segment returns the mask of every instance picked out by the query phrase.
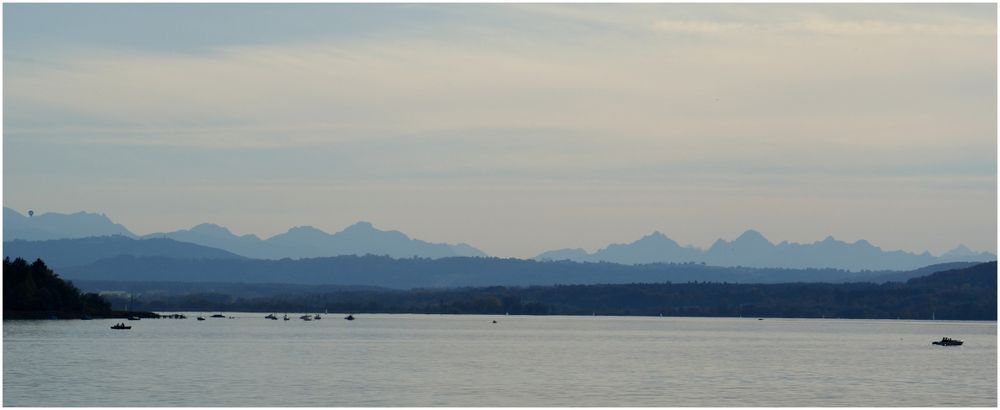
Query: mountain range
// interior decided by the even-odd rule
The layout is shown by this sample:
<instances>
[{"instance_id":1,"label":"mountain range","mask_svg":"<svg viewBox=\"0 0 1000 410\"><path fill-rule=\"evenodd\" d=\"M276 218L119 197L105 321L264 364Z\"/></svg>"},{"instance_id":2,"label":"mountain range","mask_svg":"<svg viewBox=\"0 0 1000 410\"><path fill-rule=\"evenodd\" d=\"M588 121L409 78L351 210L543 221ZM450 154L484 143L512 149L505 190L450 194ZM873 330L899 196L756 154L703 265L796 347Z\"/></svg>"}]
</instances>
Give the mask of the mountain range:
<instances>
[{"instance_id":1,"label":"mountain range","mask_svg":"<svg viewBox=\"0 0 1000 410\"><path fill-rule=\"evenodd\" d=\"M113 222L106 216L102 214L79 212L71 214L51 213L29 216L24 215L10 208L3 207L3 235L4 241L17 239L30 240L43 240L77 238L96 236L120 235L134 238L138 237L122 225Z\"/></svg>"},{"instance_id":2,"label":"mountain range","mask_svg":"<svg viewBox=\"0 0 1000 410\"><path fill-rule=\"evenodd\" d=\"M335 234L330 234L310 226L293 227L286 232L263 240L255 235L235 235L225 227L208 223L203 223L186 230L137 235L101 214L81 212L72 214L47 213L29 217L4 207L4 242L19 239L33 241L116 235L138 239L170 239L219 249L245 257L262 259L305 258L358 254L372 254L403 258L418 256L432 258L459 256L486 257L485 253L467 244L453 244L433 243L411 238L398 231L385 231L377 229L369 222L358 222Z\"/></svg>"},{"instance_id":3,"label":"mountain range","mask_svg":"<svg viewBox=\"0 0 1000 410\"><path fill-rule=\"evenodd\" d=\"M293 227L286 232L266 239L261 239L255 235L247 235L237 236L224 227L207 223L200 224L188 230L149 234L141 238L165 238L219 248L244 256L265 259L326 257L325 256L374 254L400 258L417 257L437 258L459 256L486 257L485 253L465 243L455 245L439 243L433 243L411 238L399 231L385 231L377 229L370 223L362 221L354 224L334 234L330 234L310 226Z\"/></svg>"},{"instance_id":4,"label":"mountain range","mask_svg":"<svg viewBox=\"0 0 1000 410\"><path fill-rule=\"evenodd\" d=\"M715 266L726 266L804 268L816 268L825 267L852 270L905 270L933 264L959 261L984 262L995 260L997 255L987 252L974 252L961 245L937 258L926 251L919 254L902 251L885 251L863 239L850 244L829 236L823 240L808 244L792 243L785 241L774 245L758 231L748 230L731 242L720 238L707 250L682 246L662 233L655 232L629 244L612 244L591 254L582 249L565 249L546 252L536 256L535 260L567 260L581 262L608 262L626 264L638 264L664 262L699 262Z\"/></svg>"},{"instance_id":5,"label":"mountain range","mask_svg":"<svg viewBox=\"0 0 1000 410\"><path fill-rule=\"evenodd\" d=\"M412 238L401 232L379 230L368 222L358 222L332 235L311 226L292 227L287 232L263 239L255 235L236 235L225 227L209 223L200 224L185 230L137 235L102 214L80 212L72 214L46 213L29 217L5 206L3 215L4 255L23 256L10 253L8 249L28 249L29 244L10 245L10 240L41 241L114 235L136 239L165 239L217 249L231 255L257 259L308 258L369 254L403 258L485 257L489 255L467 244L432 243ZM854 270L909 270L933 264L959 261L978 262L995 260L997 255L987 252L975 252L962 245L940 256L924 252L919 254L902 251L886 251L864 240L848 243L831 237L809 244L792 243L785 241L775 244L755 230L749 230L730 242L721 238L706 250L682 245L658 231L627 244L613 244L591 253L581 249L567 249L545 252L533 258L540 261L608 262L620 264L677 263L697 262L715 266L738 267L827 268ZM168 256L169 252L161 253L147 249L141 252L123 251L122 255L147 256ZM189 249L179 253L184 258L199 253ZM107 246L133 246L111 241ZM148 248L150 243L135 246Z\"/></svg>"}]
</instances>

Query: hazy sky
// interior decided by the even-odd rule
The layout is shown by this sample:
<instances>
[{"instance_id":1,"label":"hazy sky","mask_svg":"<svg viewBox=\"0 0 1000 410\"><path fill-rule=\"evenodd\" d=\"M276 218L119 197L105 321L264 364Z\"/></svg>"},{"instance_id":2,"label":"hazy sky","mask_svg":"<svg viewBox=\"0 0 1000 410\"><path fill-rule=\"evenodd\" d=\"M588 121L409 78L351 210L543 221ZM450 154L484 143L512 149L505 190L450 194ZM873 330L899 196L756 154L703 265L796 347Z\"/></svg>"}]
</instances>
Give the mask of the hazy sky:
<instances>
[{"instance_id":1,"label":"hazy sky","mask_svg":"<svg viewBox=\"0 0 1000 410\"><path fill-rule=\"evenodd\" d=\"M656 5L121 5L4 4L3 204L25 212L102 212L140 234L181 229L206 221L267 237L299 224L335 232L360 219L432 242L467 242L493 255L527 257L555 248L578 247L593 250L612 242L629 242L657 229L684 244L706 247L717 237L731 238L752 227L775 241L813 242L831 234L842 240L867 239L883 248L940 253L962 242L975 249L997 251L997 47L996 4Z\"/></svg>"}]
</instances>

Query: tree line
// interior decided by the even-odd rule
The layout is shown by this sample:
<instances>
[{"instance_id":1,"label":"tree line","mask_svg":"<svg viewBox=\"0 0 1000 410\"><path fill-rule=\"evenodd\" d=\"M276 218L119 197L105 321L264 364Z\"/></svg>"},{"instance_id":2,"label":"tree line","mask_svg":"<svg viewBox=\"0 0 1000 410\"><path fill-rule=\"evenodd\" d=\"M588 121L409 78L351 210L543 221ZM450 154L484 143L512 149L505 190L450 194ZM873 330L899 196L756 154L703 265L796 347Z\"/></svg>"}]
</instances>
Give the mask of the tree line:
<instances>
[{"instance_id":1,"label":"tree line","mask_svg":"<svg viewBox=\"0 0 1000 410\"><path fill-rule=\"evenodd\" d=\"M316 292L294 292L262 297L239 297L215 292L193 293L181 295L143 295L137 301L138 309L160 311L185 311L330 312L371 313L579 315L711 316L880 319L997 320L996 261L963 269L936 273L902 283L807 283L747 284L708 282L538 286L520 287L499 286L403 290L371 289Z\"/></svg>"}]
</instances>

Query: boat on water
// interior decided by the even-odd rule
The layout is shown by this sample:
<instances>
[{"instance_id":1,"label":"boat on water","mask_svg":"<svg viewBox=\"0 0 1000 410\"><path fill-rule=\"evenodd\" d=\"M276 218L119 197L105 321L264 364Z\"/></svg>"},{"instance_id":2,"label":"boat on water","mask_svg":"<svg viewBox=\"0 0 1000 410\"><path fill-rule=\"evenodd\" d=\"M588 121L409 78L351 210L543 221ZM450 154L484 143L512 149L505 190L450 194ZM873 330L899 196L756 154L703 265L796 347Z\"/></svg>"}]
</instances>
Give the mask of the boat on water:
<instances>
[{"instance_id":1,"label":"boat on water","mask_svg":"<svg viewBox=\"0 0 1000 410\"><path fill-rule=\"evenodd\" d=\"M351 314L350 314L343 319L348 320L350 321L355 320L354 316Z\"/></svg>"},{"instance_id":2,"label":"boat on water","mask_svg":"<svg viewBox=\"0 0 1000 410\"><path fill-rule=\"evenodd\" d=\"M290 318L286 315L284 315L283 320L286 321L290 320Z\"/></svg>"},{"instance_id":3,"label":"boat on water","mask_svg":"<svg viewBox=\"0 0 1000 410\"><path fill-rule=\"evenodd\" d=\"M306 321L310 321L312 320L312 316L310 315L304 315L300 316L300 319Z\"/></svg>"},{"instance_id":4,"label":"boat on water","mask_svg":"<svg viewBox=\"0 0 1000 410\"><path fill-rule=\"evenodd\" d=\"M207 320L204 317L200 316L198 316L197 319L198 321L202 321Z\"/></svg>"},{"instance_id":5,"label":"boat on water","mask_svg":"<svg viewBox=\"0 0 1000 410\"><path fill-rule=\"evenodd\" d=\"M319 314L315 314L317 315L314 315L313 319L316 320L321 320L322 318Z\"/></svg>"},{"instance_id":6,"label":"boat on water","mask_svg":"<svg viewBox=\"0 0 1000 410\"><path fill-rule=\"evenodd\" d=\"M221 314L215 314L210 316L210 317L215 318L226 318L226 316Z\"/></svg>"},{"instance_id":7,"label":"boat on water","mask_svg":"<svg viewBox=\"0 0 1000 410\"><path fill-rule=\"evenodd\" d=\"M935 341L931 343L935 345L946 346L958 346L963 345L964 341L947 337L943 337L940 341Z\"/></svg>"},{"instance_id":8,"label":"boat on water","mask_svg":"<svg viewBox=\"0 0 1000 410\"><path fill-rule=\"evenodd\" d=\"M270 314L264 317L267 319L272 320L278 320L278 319L274 314Z\"/></svg>"},{"instance_id":9,"label":"boat on water","mask_svg":"<svg viewBox=\"0 0 1000 410\"><path fill-rule=\"evenodd\" d=\"M131 326L128 326L123 323L119 323L112 326L111 325L111 329L116 330L128 330L132 328Z\"/></svg>"}]
</instances>

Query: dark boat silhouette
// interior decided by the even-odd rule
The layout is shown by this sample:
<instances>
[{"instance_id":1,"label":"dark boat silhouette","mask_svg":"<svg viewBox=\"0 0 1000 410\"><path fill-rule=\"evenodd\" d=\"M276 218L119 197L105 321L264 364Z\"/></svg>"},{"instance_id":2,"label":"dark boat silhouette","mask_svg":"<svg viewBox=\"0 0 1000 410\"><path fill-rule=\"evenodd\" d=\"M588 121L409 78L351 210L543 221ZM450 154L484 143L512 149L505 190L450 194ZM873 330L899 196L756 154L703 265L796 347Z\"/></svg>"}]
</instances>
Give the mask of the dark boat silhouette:
<instances>
[{"instance_id":1,"label":"dark boat silhouette","mask_svg":"<svg viewBox=\"0 0 1000 410\"><path fill-rule=\"evenodd\" d=\"M224 318L227 316L220 314L215 314L210 316L210 317L215 318Z\"/></svg>"},{"instance_id":2,"label":"dark boat silhouette","mask_svg":"<svg viewBox=\"0 0 1000 410\"><path fill-rule=\"evenodd\" d=\"M202 321L207 320L203 317L199 316L197 318L198 321Z\"/></svg>"},{"instance_id":3,"label":"dark boat silhouette","mask_svg":"<svg viewBox=\"0 0 1000 410\"><path fill-rule=\"evenodd\" d=\"M312 320L312 316L310 315L304 315L300 316L300 319L306 321L310 321Z\"/></svg>"},{"instance_id":4,"label":"dark boat silhouette","mask_svg":"<svg viewBox=\"0 0 1000 410\"><path fill-rule=\"evenodd\" d=\"M343 319L348 320L350 321L355 320L354 316L351 314L350 314Z\"/></svg>"},{"instance_id":5,"label":"dark boat silhouette","mask_svg":"<svg viewBox=\"0 0 1000 410\"><path fill-rule=\"evenodd\" d=\"M270 314L264 317L267 319L272 320L278 320L278 319L274 314Z\"/></svg>"},{"instance_id":6,"label":"dark boat silhouette","mask_svg":"<svg viewBox=\"0 0 1000 410\"><path fill-rule=\"evenodd\" d=\"M939 341L935 341L931 343L935 345L946 346L961 346L965 341L950 338L948 337L944 337Z\"/></svg>"},{"instance_id":7,"label":"dark boat silhouette","mask_svg":"<svg viewBox=\"0 0 1000 410\"><path fill-rule=\"evenodd\" d=\"M111 329L116 330L128 330L132 328L131 326L127 326L122 323L121 323L111 326Z\"/></svg>"}]
</instances>

